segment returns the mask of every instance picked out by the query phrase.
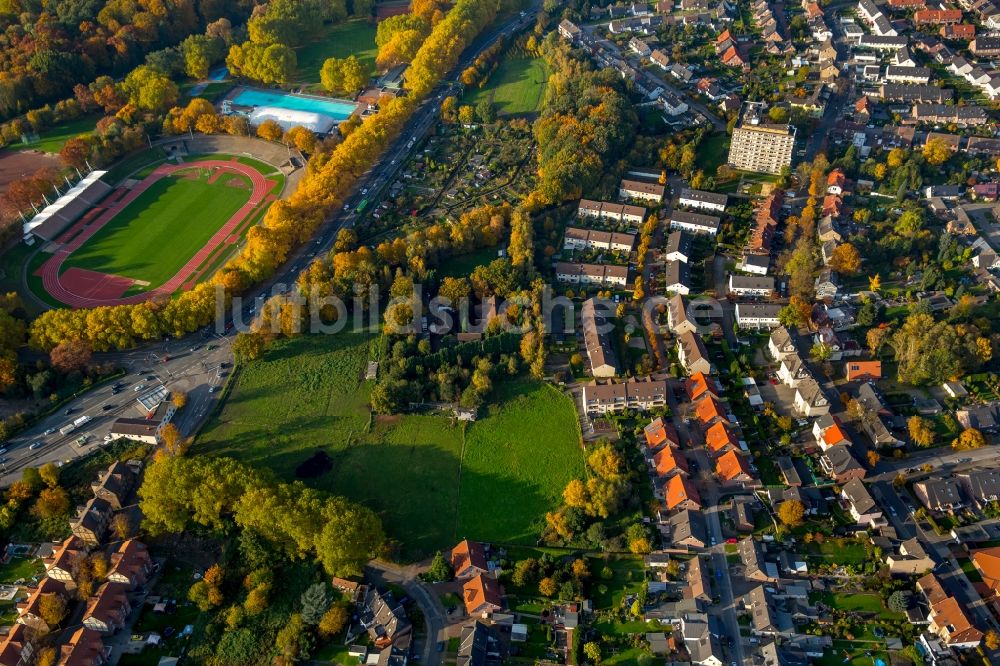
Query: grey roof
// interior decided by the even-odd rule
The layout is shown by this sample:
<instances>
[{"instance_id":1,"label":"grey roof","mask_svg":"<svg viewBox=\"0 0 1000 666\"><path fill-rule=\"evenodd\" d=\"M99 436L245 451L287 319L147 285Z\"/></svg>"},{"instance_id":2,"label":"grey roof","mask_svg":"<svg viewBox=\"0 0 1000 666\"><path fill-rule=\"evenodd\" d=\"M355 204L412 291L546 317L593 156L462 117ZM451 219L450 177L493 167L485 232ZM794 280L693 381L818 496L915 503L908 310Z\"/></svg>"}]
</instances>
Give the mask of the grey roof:
<instances>
[{"instance_id":1,"label":"grey roof","mask_svg":"<svg viewBox=\"0 0 1000 666\"><path fill-rule=\"evenodd\" d=\"M695 213L684 211L674 210L670 215L671 222L675 222L717 230L720 224L720 218L716 216Z\"/></svg>"},{"instance_id":2,"label":"grey roof","mask_svg":"<svg viewBox=\"0 0 1000 666\"><path fill-rule=\"evenodd\" d=\"M858 479L853 479L845 483L841 490L854 507L857 513L862 514L866 514L879 509L878 505L862 481Z\"/></svg>"},{"instance_id":3,"label":"grey roof","mask_svg":"<svg viewBox=\"0 0 1000 666\"><path fill-rule=\"evenodd\" d=\"M726 205L729 197L725 194L687 188L683 188L680 194L680 198L716 205Z\"/></svg>"},{"instance_id":4,"label":"grey roof","mask_svg":"<svg viewBox=\"0 0 1000 666\"><path fill-rule=\"evenodd\" d=\"M679 260L673 260L666 263L664 274L665 279L664 283L667 288L677 285L681 285L685 287L689 287L689 273L688 264Z\"/></svg>"},{"instance_id":5,"label":"grey roof","mask_svg":"<svg viewBox=\"0 0 1000 666\"><path fill-rule=\"evenodd\" d=\"M693 538L703 543L707 542L707 533L705 520L701 511L686 509L670 517L669 521L671 528L671 539L675 544L688 539Z\"/></svg>"},{"instance_id":6,"label":"grey roof","mask_svg":"<svg viewBox=\"0 0 1000 666\"><path fill-rule=\"evenodd\" d=\"M692 236L683 230L676 230L669 234L664 249L665 254L669 254L674 252L678 252L686 257L690 256L692 241Z\"/></svg>"},{"instance_id":7,"label":"grey roof","mask_svg":"<svg viewBox=\"0 0 1000 666\"><path fill-rule=\"evenodd\" d=\"M774 291L774 278L766 276L754 276L736 275L734 274L730 276L731 284L733 289L742 289L765 290Z\"/></svg>"},{"instance_id":8,"label":"grey roof","mask_svg":"<svg viewBox=\"0 0 1000 666\"><path fill-rule=\"evenodd\" d=\"M864 469L850 451L848 447L844 445L836 445L828 449L824 454L834 474L840 475L852 470L860 469Z\"/></svg>"}]
</instances>

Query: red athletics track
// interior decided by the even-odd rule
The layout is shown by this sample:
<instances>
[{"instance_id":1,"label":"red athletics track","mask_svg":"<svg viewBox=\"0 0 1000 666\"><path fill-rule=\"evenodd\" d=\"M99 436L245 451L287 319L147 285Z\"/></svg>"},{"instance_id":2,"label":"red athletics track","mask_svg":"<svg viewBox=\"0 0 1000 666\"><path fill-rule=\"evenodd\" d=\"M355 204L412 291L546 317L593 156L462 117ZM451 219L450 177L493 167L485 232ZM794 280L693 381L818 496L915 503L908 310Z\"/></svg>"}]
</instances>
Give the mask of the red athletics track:
<instances>
[{"instance_id":1,"label":"red athletics track","mask_svg":"<svg viewBox=\"0 0 1000 666\"><path fill-rule=\"evenodd\" d=\"M38 271L46 291L57 300L73 307L90 307L135 304L160 296L168 297L184 285L216 248L227 240L258 204L266 198L272 186L258 170L235 161L210 160L174 165L162 165L118 200L111 203L103 213L52 256ZM113 298L99 295L103 291L106 295L120 277L108 275L110 282L95 279L92 271L86 278L73 268L60 277L60 270L67 257L81 246L156 181L177 171L192 168L214 168L240 174L249 178L252 184L252 191L249 199L174 276L162 285L148 292L127 297ZM60 279L68 277L69 286L64 285ZM78 282L73 276L82 279Z\"/></svg>"}]
</instances>

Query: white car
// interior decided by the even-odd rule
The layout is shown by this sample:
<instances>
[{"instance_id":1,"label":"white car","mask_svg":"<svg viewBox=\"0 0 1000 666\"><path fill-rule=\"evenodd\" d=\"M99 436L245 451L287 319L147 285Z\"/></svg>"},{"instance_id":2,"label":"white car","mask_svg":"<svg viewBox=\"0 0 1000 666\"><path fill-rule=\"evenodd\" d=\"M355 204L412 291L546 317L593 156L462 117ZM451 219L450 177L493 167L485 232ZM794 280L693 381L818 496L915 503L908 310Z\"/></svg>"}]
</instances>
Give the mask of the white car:
<instances>
[{"instance_id":1,"label":"white car","mask_svg":"<svg viewBox=\"0 0 1000 666\"><path fill-rule=\"evenodd\" d=\"M112 434L110 433L109 433L104 437L104 441L111 441L113 438Z\"/></svg>"},{"instance_id":2,"label":"white car","mask_svg":"<svg viewBox=\"0 0 1000 666\"><path fill-rule=\"evenodd\" d=\"M145 386L144 384L140 384L134 387L134 392L139 392L145 388Z\"/></svg>"}]
</instances>

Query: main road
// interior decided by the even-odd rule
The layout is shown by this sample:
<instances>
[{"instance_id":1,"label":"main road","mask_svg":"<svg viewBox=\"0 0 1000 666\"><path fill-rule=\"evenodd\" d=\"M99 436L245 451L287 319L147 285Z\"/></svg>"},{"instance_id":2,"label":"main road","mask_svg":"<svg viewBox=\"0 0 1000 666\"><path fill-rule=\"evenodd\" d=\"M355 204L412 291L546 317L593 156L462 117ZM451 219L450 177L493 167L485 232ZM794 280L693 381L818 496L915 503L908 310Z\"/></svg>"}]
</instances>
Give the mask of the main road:
<instances>
[{"instance_id":1,"label":"main road","mask_svg":"<svg viewBox=\"0 0 1000 666\"><path fill-rule=\"evenodd\" d=\"M95 355L94 361L115 364L128 372L121 380L126 385L120 393L112 394L112 381L88 392L6 442L0 455L0 487L6 487L19 478L24 467L65 462L86 454L102 444L114 420L121 417L138 418L143 415L135 399L161 384L171 391L184 391L188 396L188 404L179 412L175 422L185 436L193 435L204 421L219 395L216 391L227 371L222 366L232 363L231 341L238 326L229 330L191 335L182 340L160 342L127 352ZM441 99L458 88L457 76L497 39L509 37L531 24L541 8L541 0L534 0L531 7L480 36L464 53L457 65L427 97L409 119L399 137L393 141L375 166L359 178L343 209L335 211L322 225L313 241L293 251L275 277L258 287L253 297L237 301L240 307L232 313L234 319L248 323L249 315L258 308L259 302L282 287L293 285L298 275L312 258L330 250L340 228L351 227L359 220L355 210L363 198L376 201L438 119ZM58 430L84 415L92 417L86 425L65 435ZM81 446L75 443L82 436L87 436L87 443Z\"/></svg>"}]
</instances>

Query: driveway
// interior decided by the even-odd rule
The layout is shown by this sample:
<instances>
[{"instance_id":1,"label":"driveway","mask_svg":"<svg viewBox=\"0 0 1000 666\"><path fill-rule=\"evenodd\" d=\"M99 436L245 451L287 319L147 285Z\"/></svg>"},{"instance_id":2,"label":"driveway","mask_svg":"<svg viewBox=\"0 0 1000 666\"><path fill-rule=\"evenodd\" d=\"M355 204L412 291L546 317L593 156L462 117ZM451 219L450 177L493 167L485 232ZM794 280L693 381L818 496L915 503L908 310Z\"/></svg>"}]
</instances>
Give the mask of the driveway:
<instances>
[{"instance_id":1,"label":"driveway","mask_svg":"<svg viewBox=\"0 0 1000 666\"><path fill-rule=\"evenodd\" d=\"M376 582L390 583L401 586L421 610L425 621L425 636L416 638L411 654L420 650L423 662L426 666L439 666L442 654L436 648L439 641L444 640L444 630L446 623L447 614L437 595L417 575L423 570L415 565L405 567L373 559L367 566L369 576ZM420 644L423 640L422 649Z\"/></svg>"}]
</instances>

